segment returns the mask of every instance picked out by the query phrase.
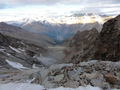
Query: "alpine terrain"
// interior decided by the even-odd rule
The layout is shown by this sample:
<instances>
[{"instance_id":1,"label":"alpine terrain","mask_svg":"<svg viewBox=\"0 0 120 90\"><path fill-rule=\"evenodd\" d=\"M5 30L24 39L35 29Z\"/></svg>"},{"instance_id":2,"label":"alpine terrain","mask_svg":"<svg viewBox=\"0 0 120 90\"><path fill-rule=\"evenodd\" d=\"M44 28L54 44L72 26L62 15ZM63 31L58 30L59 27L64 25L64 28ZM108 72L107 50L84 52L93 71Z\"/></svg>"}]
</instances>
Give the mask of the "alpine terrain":
<instances>
[{"instance_id":1,"label":"alpine terrain","mask_svg":"<svg viewBox=\"0 0 120 90\"><path fill-rule=\"evenodd\" d=\"M6 23L16 26L20 27L30 32L39 33L41 34L49 37L56 41L57 44L58 42L58 44L62 42L67 38L71 36L75 35L76 32L79 31L89 30L93 28L95 28L100 32L102 28L103 23L107 21L109 19L113 18L114 16L105 15L89 13L88 14L84 14L78 13L79 14L74 14L70 16L66 16L46 17L43 16L30 18L29 17L20 19L21 20L11 21L7 21Z\"/></svg>"},{"instance_id":2,"label":"alpine terrain","mask_svg":"<svg viewBox=\"0 0 120 90\"><path fill-rule=\"evenodd\" d=\"M16 21L8 21L0 23L0 90L59 90L120 90L120 14L113 19L113 16L88 13L90 14L81 14L77 13L79 14L74 14L69 16L65 16L48 18L42 17L26 18Z\"/></svg>"}]
</instances>

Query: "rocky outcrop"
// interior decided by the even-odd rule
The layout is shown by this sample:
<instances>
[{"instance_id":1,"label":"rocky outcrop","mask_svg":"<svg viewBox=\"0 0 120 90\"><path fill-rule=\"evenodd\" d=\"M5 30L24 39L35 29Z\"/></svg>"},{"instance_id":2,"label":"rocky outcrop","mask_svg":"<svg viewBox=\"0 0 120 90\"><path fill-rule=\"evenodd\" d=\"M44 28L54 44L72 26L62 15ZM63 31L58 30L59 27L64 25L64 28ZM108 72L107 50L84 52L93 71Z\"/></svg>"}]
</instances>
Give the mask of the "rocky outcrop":
<instances>
[{"instance_id":1,"label":"rocky outcrop","mask_svg":"<svg viewBox=\"0 0 120 90\"><path fill-rule=\"evenodd\" d=\"M70 48L73 48L73 50L68 52L71 53L67 56L66 56L64 60L61 61L63 62L80 63L80 62L85 61L96 60L113 61L120 61L120 15L115 18L108 21L103 25L103 28L99 35L96 31L95 33L95 29L91 30L91 33L90 31L86 31L86 32L90 32L89 33L85 33L85 31L84 32L78 32L72 39L69 45Z\"/></svg>"},{"instance_id":2,"label":"rocky outcrop","mask_svg":"<svg viewBox=\"0 0 120 90\"><path fill-rule=\"evenodd\" d=\"M67 44L66 43L65 41L63 44L64 46L64 44L67 45L68 45L68 50L66 50L66 53L69 53L65 55L67 56L60 62L68 62L75 63L79 61L84 61L87 59L85 57L84 60L83 59L84 54L86 54L88 49L87 48L91 46L94 42L98 36L99 35L99 31L98 33L97 29L93 28L92 30L87 30L82 32L78 31L75 36L74 35L72 39L71 37L68 41L67 39ZM89 55L88 57L90 58ZM79 59L82 58L81 60Z\"/></svg>"},{"instance_id":3,"label":"rocky outcrop","mask_svg":"<svg viewBox=\"0 0 120 90\"><path fill-rule=\"evenodd\" d=\"M98 60L103 60L116 61L120 61L120 15L118 16L117 17L106 22L103 26L103 27L102 31L101 31L99 36L95 42L95 49L96 49L95 51L94 58Z\"/></svg>"},{"instance_id":4,"label":"rocky outcrop","mask_svg":"<svg viewBox=\"0 0 120 90\"><path fill-rule=\"evenodd\" d=\"M82 32L78 31L76 34L72 39L69 44L69 47L72 48L73 48L77 51L79 51L80 49L80 51L87 47L88 46L95 40L99 33L97 30L98 29L92 28L94 29L84 31Z\"/></svg>"}]
</instances>

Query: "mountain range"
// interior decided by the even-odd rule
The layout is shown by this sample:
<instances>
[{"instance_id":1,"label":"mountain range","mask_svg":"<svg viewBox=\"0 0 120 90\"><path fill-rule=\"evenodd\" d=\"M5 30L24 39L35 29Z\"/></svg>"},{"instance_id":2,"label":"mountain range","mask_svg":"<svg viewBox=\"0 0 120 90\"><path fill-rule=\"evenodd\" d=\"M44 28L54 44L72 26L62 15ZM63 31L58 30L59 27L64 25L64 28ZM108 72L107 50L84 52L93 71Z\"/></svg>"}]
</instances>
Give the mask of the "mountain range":
<instances>
[{"instance_id":1,"label":"mountain range","mask_svg":"<svg viewBox=\"0 0 120 90\"><path fill-rule=\"evenodd\" d=\"M53 39L50 38L44 35L36 33L29 32L24 29L20 28L22 27L18 27L10 25L9 25L3 22L1 22L0 25L0 31L2 34L10 36L16 38L20 39L29 43L35 44L39 46L44 46L44 47L52 44L56 44Z\"/></svg>"},{"instance_id":2,"label":"mountain range","mask_svg":"<svg viewBox=\"0 0 120 90\"><path fill-rule=\"evenodd\" d=\"M25 18L15 21L10 21L6 22L6 23L16 26L20 27L26 30L27 31L35 33L39 33L46 36L51 38L57 42L57 43L61 43L63 41L67 38L76 34L77 31L80 31L89 30L93 28L95 28L100 32L102 28L103 23L112 18L114 17L112 16L98 14L94 14L90 13L88 14L75 14L70 16L66 16L50 17L42 17L44 16L38 17L40 16L32 18L29 17Z\"/></svg>"}]
</instances>

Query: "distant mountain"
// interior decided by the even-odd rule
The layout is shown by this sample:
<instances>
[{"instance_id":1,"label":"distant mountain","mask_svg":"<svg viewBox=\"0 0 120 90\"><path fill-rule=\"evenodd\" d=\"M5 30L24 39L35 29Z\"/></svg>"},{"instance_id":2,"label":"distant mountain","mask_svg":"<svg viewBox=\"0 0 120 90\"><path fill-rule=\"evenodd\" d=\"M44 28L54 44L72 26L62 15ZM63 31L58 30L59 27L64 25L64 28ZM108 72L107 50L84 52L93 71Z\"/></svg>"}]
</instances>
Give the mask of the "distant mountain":
<instances>
[{"instance_id":1,"label":"distant mountain","mask_svg":"<svg viewBox=\"0 0 120 90\"><path fill-rule=\"evenodd\" d=\"M0 25L0 31L2 34L14 37L20 39L29 43L35 44L40 46L44 46L44 47L52 44L56 44L53 39L50 38L44 35L35 33L29 32L19 27L14 26L6 24L7 23L1 22Z\"/></svg>"},{"instance_id":2,"label":"distant mountain","mask_svg":"<svg viewBox=\"0 0 120 90\"><path fill-rule=\"evenodd\" d=\"M47 36L55 40L56 41L61 42L67 38L71 36L75 35L76 32L79 31L89 30L93 28L95 28L100 32L102 28L103 23L107 21L109 19L113 18L113 16L102 15L98 14L76 14L69 16L51 17L47 18L43 17L29 18L24 18L20 20L16 21L10 21L6 23L21 27L30 32L39 33Z\"/></svg>"}]
</instances>

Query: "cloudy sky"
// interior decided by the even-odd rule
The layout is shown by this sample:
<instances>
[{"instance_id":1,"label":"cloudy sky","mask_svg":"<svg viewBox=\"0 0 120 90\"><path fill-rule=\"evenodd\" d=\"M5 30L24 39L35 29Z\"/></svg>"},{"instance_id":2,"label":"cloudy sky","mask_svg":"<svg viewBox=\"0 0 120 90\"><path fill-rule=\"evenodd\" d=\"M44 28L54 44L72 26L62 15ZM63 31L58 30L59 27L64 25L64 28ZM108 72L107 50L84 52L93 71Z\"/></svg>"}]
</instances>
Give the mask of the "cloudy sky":
<instances>
[{"instance_id":1,"label":"cloudy sky","mask_svg":"<svg viewBox=\"0 0 120 90\"><path fill-rule=\"evenodd\" d=\"M120 0L0 0L0 17L20 15L38 15L42 16L42 15L46 16L57 15L66 15L66 14L68 15L74 12L75 13L96 13L113 14L120 14Z\"/></svg>"}]
</instances>

